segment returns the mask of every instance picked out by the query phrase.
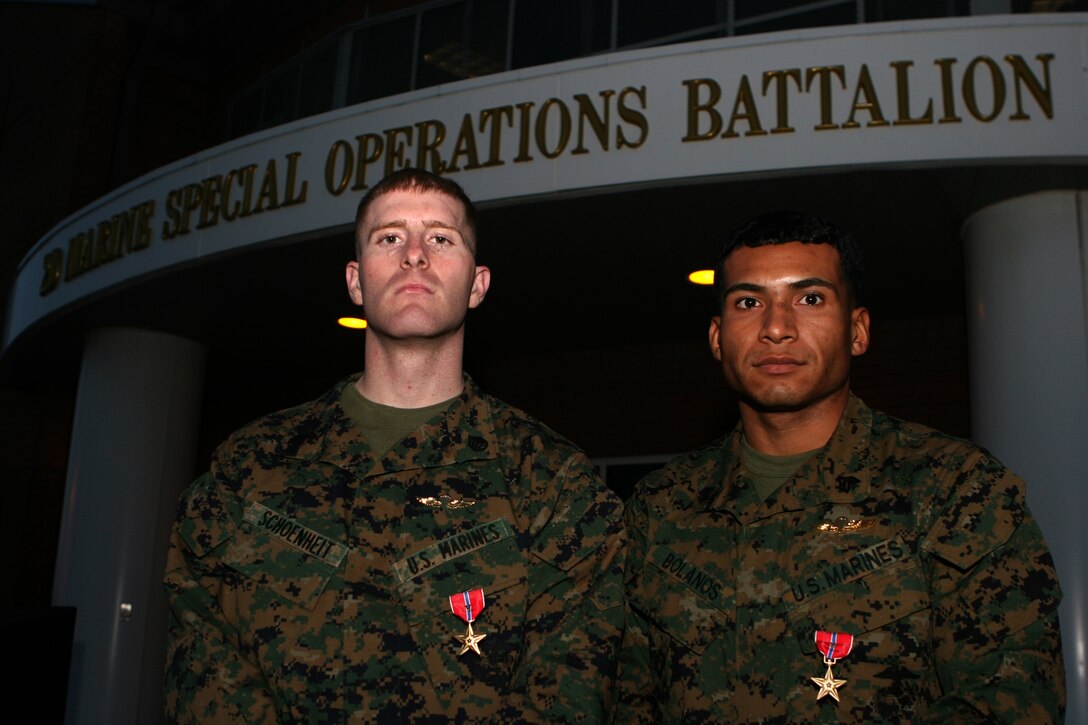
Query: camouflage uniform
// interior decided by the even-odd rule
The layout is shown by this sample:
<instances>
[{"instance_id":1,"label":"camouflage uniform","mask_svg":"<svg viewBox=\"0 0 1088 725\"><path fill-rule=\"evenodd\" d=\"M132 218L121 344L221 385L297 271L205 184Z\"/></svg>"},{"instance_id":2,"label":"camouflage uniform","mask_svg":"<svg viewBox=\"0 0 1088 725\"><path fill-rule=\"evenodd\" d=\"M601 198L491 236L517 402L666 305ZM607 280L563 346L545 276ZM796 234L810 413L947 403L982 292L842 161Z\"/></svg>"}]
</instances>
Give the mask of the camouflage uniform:
<instances>
[{"instance_id":1,"label":"camouflage uniform","mask_svg":"<svg viewBox=\"0 0 1088 725\"><path fill-rule=\"evenodd\" d=\"M339 404L341 384L318 401L260 419L234 434L216 453L211 469L182 496L170 548L165 584L173 612L167 666L167 713L172 720L199 722L481 721L544 721L597 720L610 705L623 620L622 593L623 552L622 508L580 451L543 425L480 391L467 379L463 394L446 410L377 459ZM483 655L457 653L467 625L451 612L449 595L482 587L487 603L474 625Z\"/></svg>"},{"instance_id":2,"label":"camouflage uniform","mask_svg":"<svg viewBox=\"0 0 1088 725\"><path fill-rule=\"evenodd\" d=\"M974 445L873 411L853 396L830 442L765 501L760 501L740 461L740 427L717 445L681 457L640 483L627 507L629 632L625 638L617 722L910 722L1053 721L1064 708L1064 681L1057 614L1060 592L1049 551L1025 504L1023 482ZM841 703L828 696L817 701L818 687L809 678L824 676L826 667L813 639L817 629L854 634L853 652L833 666Z\"/></svg>"}]
</instances>

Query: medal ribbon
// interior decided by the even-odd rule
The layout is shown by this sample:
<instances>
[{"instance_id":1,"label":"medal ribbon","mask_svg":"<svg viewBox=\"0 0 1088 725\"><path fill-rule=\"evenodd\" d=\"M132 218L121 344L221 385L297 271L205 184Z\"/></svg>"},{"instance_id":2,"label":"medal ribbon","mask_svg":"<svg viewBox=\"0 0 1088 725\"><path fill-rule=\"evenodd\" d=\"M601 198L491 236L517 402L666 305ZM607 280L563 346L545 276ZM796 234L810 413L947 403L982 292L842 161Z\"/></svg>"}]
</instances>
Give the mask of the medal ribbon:
<instances>
[{"instance_id":1,"label":"medal ribbon","mask_svg":"<svg viewBox=\"0 0 1088 725\"><path fill-rule=\"evenodd\" d=\"M853 641L853 635L847 633L816 630L815 635L815 640L818 650L824 655L825 661L829 664L846 657L852 649Z\"/></svg>"},{"instance_id":2,"label":"medal ribbon","mask_svg":"<svg viewBox=\"0 0 1088 725\"><path fill-rule=\"evenodd\" d=\"M449 599L452 612L464 621L471 624L482 611L485 606L485 599L483 589L475 589L451 595Z\"/></svg>"}]
</instances>

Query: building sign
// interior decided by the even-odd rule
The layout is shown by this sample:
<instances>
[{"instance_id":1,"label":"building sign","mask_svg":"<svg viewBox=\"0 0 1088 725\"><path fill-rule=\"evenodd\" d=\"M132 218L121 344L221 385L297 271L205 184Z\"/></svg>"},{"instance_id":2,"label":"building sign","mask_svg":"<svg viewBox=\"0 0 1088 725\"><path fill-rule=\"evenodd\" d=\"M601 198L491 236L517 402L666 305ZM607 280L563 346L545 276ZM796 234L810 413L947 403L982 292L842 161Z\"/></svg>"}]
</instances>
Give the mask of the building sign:
<instances>
[{"instance_id":1,"label":"building sign","mask_svg":"<svg viewBox=\"0 0 1088 725\"><path fill-rule=\"evenodd\" d=\"M227 144L153 172L85 208L54 229L24 260L12 294L5 346L37 320L117 283L269 241L349 228L359 196L392 170L414 165L453 177L481 204L595 188L658 184L685 179L856 168L993 163L1086 162L1088 154L1085 48L1088 44L1088 24L1082 16L1054 15L865 25L709 41L583 59L441 86L309 118Z\"/></svg>"}]
</instances>

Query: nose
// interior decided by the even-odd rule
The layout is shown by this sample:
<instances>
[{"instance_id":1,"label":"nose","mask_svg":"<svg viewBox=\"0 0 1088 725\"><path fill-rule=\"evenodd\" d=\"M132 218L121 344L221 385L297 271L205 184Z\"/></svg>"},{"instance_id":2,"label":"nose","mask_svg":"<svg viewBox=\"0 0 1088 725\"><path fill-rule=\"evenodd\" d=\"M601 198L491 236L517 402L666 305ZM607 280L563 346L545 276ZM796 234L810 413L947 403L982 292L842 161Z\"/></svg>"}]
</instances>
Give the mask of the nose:
<instances>
[{"instance_id":1,"label":"nose","mask_svg":"<svg viewBox=\"0 0 1088 725\"><path fill-rule=\"evenodd\" d=\"M794 340L797 334L793 311L789 304L783 301L779 301L768 305L765 310L761 334L761 339L774 343L779 343Z\"/></svg>"},{"instance_id":2,"label":"nose","mask_svg":"<svg viewBox=\"0 0 1088 725\"><path fill-rule=\"evenodd\" d=\"M429 260L427 247L423 235L419 234L410 234L407 238L403 250L403 255L401 265L405 269L416 268L425 268L429 266Z\"/></svg>"}]
</instances>

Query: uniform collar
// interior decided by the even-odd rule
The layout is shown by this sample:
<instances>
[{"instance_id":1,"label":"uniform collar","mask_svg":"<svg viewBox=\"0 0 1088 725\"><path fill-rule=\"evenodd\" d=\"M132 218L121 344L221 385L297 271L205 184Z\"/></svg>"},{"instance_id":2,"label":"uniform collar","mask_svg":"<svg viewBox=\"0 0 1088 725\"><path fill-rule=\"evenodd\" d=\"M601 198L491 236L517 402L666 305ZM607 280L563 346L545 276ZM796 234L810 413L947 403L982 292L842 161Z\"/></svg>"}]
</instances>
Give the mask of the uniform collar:
<instances>
[{"instance_id":1,"label":"uniform collar","mask_svg":"<svg viewBox=\"0 0 1088 725\"><path fill-rule=\"evenodd\" d=\"M465 373L462 392L440 416L432 419L397 443L379 459L374 456L362 432L351 420L340 404L341 392L346 385L353 384L359 378L358 374L339 383L314 403L311 411L294 429L292 437L279 443L275 455L334 464L361 478L397 471L448 466L468 461L498 458L499 451L491 404L470 377Z\"/></svg>"},{"instance_id":2,"label":"uniform collar","mask_svg":"<svg viewBox=\"0 0 1088 725\"><path fill-rule=\"evenodd\" d=\"M864 500L869 495L872 461L869 443L871 437L872 411L859 399L852 394L834 433L824 447L801 465L796 474L764 501L760 501L753 485L748 481L740 453L743 430L740 422L723 444L723 487L710 508L728 511L745 523L787 511L808 508L827 502L852 503Z\"/></svg>"}]
</instances>

